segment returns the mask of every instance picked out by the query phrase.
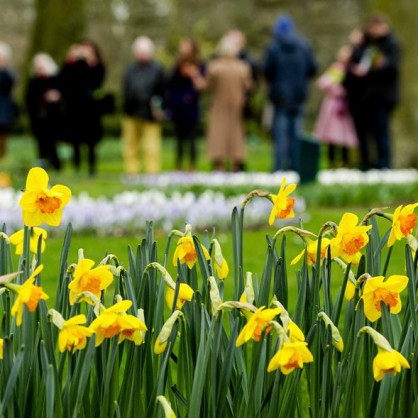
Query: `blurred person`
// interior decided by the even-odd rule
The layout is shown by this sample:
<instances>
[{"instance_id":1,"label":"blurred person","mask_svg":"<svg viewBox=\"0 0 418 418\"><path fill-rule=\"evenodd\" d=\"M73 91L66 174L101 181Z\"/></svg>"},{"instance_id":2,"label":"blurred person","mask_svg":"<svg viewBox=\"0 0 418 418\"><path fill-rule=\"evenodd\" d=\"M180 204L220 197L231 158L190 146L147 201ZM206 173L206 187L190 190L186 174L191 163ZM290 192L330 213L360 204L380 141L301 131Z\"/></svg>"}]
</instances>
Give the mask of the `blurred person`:
<instances>
[{"instance_id":1,"label":"blurred person","mask_svg":"<svg viewBox=\"0 0 418 418\"><path fill-rule=\"evenodd\" d=\"M15 115L15 108L11 97L12 91L15 81L15 76L10 67L10 63L12 51L9 45L3 42L0 42L0 161L6 157L6 146L9 129Z\"/></svg>"},{"instance_id":2,"label":"blurred person","mask_svg":"<svg viewBox=\"0 0 418 418\"><path fill-rule=\"evenodd\" d=\"M308 80L316 74L317 68L314 56L309 43L297 33L292 18L286 14L277 18L273 28L273 39L266 51L264 70L265 78L269 86L269 97L273 105L274 111L272 130L274 145L274 171L291 169L298 172L300 165L300 138L303 113L303 108L308 96Z\"/></svg>"},{"instance_id":3,"label":"blurred person","mask_svg":"<svg viewBox=\"0 0 418 418\"><path fill-rule=\"evenodd\" d=\"M230 162L232 171L240 171L244 163L246 154L243 112L247 92L252 88L251 70L249 66L238 58L238 47L229 37L223 37L219 44L217 51L217 57L210 62L207 69L207 74L205 78L196 70L193 79L198 88L207 90L211 96L211 102L207 135L207 151L215 170L224 170L226 162Z\"/></svg>"},{"instance_id":4,"label":"blurred person","mask_svg":"<svg viewBox=\"0 0 418 418\"><path fill-rule=\"evenodd\" d=\"M231 40L235 44L238 51L237 57L251 67L252 84L253 83L251 90L247 91L243 112L245 120L249 120L256 119L255 108L253 104L253 98L259 84L261 73L261 66L247 48L247 42L246 35L241 31L237 29L232 29L227 32L225 36ZM244 166L240 169L245 170Z\"/></svg>"},{"instance_id":5,"label":"blurred person","mask_svg":"<svg viewBox=\"0 0 418 418\"><path fill-rule=\"evenodd\" d=\"M26 105L31 125L32 132L37 142L38 148L38 154L41 164L45 162L57 170L61 169L61 164L57 152L57 143L61 119L61 94L59 90L58 79L57 75L58 71L58 67L52 58L48 54L40 53L33 58L33 74L29 80L26 92Z\"/></svg>"},{"instance_id":6,"label":"blurred person","mask_svg":"<svg viewBox=\"0 0 418 418\"><path fill-rule=\"evenodd\" d=\"M341 162L343 166L347 166L349 162L349 148L357 147L358 141L353 122L348 106L346 95L346 91L342 84L352 53L352 47L349 45L344 45L339 50L335 61L316 82L317 88L326 94L321 105L319 116L316 123L315 136L319 141L328 144L328 157L331 167L335 167L339 165L337 161L337 151L341 151Z\"/></svg>"},{"instance_id":7,"label":"blurred person","mask_svg":"<svg viewBox=\"0 0 418 418\"><path fill-rule=\"evenodd\" d=\"M133 43L132 50L135 61L126 70L123 81L123 108L124 116L122 124L122 141L125 172L129 175L134 175L138 173L140 168L139 159L139 152L142 156L145 172L150 173L158 173L161 169L161 121L165 118L164 105L166 83L163 66L154 59L155 49L153 41L145 36L140 36Z\"/></svg>"},{"instance_id":8,"label":"blurred person","mask_svg":"<svg viewBox=\"0 0 418 418\"><path fill-rule=\"evenodd\" d=\"M60 84L65 107L66 128L68 140L72 145L75 171L80 171L81 163L81 146L86 144L88 153L88 171L92 177L96 172L96 145L102 138L103 132L99 105L95 97L95 92L102 87L105 75L105 68L99 48L93 41L85 40L71 46L68 52L65 63L60 74Z\"/></svg>"},{"instance_id":9,"label":"blurred person","mask_svg":"<svg viewBox=\"0 0 418 418\"><path fill-rule=\"evenodd\" d=\"M359 41L353 52L344 84L347 90L350 110L352 114L359 141L361 157L361 168L366 170L372 168L391 168L391 160L390 117L399 99L399 72L400 50L399 42L390 27L388 18L381 14L375 14L366 20L363 30L364 36ZM377 155L373 158L372 151Z\"/></svg>"},{"instance_id":10,"label":"blurred person","mask_svg":"<svg viewBox=\"0 0 418 418\"><path fill-rule=\"evenodd\" d=\"M176 164L176 169L180 171L183 167L183 160L185 148L187 145L190 158L190 171L196 170L197 156L196 138L200 117L200 93L193 83L192 76L194 69L190 70L193 66L203 77L205 73L205 67L200 58L198 45L196 41L190 38L186 38L181 40L176 64L168 80L167 87L167 103L175 129L177 143Z\"/></svg>"}]
</instances>

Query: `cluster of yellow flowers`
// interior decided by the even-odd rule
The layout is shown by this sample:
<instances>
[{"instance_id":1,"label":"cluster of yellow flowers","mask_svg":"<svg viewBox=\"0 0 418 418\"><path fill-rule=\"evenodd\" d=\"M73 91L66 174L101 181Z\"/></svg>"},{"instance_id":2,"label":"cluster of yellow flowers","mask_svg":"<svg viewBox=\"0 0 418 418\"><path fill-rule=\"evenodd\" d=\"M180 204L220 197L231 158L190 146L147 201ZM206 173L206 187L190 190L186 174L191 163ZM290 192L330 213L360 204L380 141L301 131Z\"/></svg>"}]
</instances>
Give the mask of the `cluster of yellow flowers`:
<instances>
[{"instance_id":1,"label":"cluster of yellow flowers","mask_svg":"<svg viewBox=\"0 0 418 418\"><path fill-rule=\"evenodd\" d=\"M306 252L308 265L313 265L317 263L318 247L320 241L320 264L329 250L332 259L349 268L345 263L357 265L361 258L360 250L368 244L369 240L368 232L373 225L365 225L365 220L359 224L357 215L345 212L338 226L329 222L327 226L333 236L331 239L322 236L316 239L312 239L313 234L293 227L284 227L279 232L291 230L297 233L304 239L306 248L292 260L291 265L295 264L304 257ZM274 326L278 331L279 339L279 349L268 364L268 372L279 368L283 374L288 374L296 368L302 368L304 363L313 362L313 357L307 346L302 331L294 324L298 331L296 335L282 318L283 327L273 320L285 308L267 309L262 307L252 314L246 314L250 317L237 339L236 345L239 346L251 339L259 341L263 330L267 335ZM385 304L393 315L400 312L402 307L400 293L407 287L408 277L401 275L393 275L386 279L382 276L373 277L366 275L366 282L362 290L360 299L363 303L365 315L370 322L374 322L382 316L381 309L381 303ZM379 381L388 373L396 374L402 367L409 368L409 363L400 353L393 349L384 337L379 334L381 339L385 340L387 344L378 344L378 352L373 363L373 371L375 379ZM392 227L387 244L390 248L397 241L404 237L410 239L418 217L413 213L418 204L397 207L394 214L382 214L387 218L392 220ZM275 219L286 219L295 217L293 210L295 198L288 196L296 189L296 185L287 185L284 178L277 195L267 195L273 204L268 223L273 226ZM339 351L343 350L344 344L339 332L325 313L321 312L327 319L325 323L333 328L333 344ZM355 281L354 275L350 275L345 294L346 298L350 300L354 298L355 288L359 288L363 280ZM264 193L258 191L248 196L255 196L266 197Z\"/></svg>"},{"instance_id":2,"label":"cluster of yellow flowers","mask_svg":"<svg viewBox=\"0 0 418 418\"><path fill-rule=\"evenodd\" d=\"M49 314L54 324L59 328L58 345L61 352L67 350L72 352L85 348L88 338L94 334L96 347L106 339L119 336L119 344L126 339L138 345L143 343L147 329L143 312L140 308L135 315L126 313L132 306L132 301L119 299L113 306L107 308L100 303L103 292L112 284L114 279L111 266L105 263L94 268L95 261L81 257L73 272L73 278L68 285L70 305L83 302L94 306L96 317L88 327L86 315L81 314L65 320L59 312L51 309ZM239 302L222 302L214 277L210 277L211 297L214 314L225 308L238 308L247 320L236 341L237 348L252 339L258 341L273 330L278 334L278 350L271 359L268 366L269 372L279 369L285 375L314 360L302 331L278 301L273 301L270 308L253 306L254 292L250 276ZM357 215L345 212L338 226L327 222L319 236L293 227L282 228L278 233L291 230L299 234L305 241L305 248L290 264L295 264L305 256L309 265L316 264L318 253L323 260L330 251L331 258L346 268L359 263L362 249L368 244L371 225L366 225L366 218L359 224ZM42 168L32 168L28 174L25 191L20 201L24 223L30 234L30 251L34 253L45 248L46 231L39 227L43 222L56 227L61 221L63 208L71 199L71 191L65 186L57 185L48 190L49 177ZM402 307L400 293L407 286L408 277L400 275L394 275L386 279L382 276L372 277L364 275L357 280L350 274L345 295L347 299L353 299L357 288L365 315L371 323L381 318L381 303L385 304L393 315L399 313ZM184 233L175 231L180 236L173 257L173 265L186 264L188 269L194 269L200 253L213 267L213 272L219 280L225 280L229 272L228 264L223 255L219 242L214 238L211 243L213 255L201 244L198 252L188 224ZM186 302L192 300L195 290L187 283L175 283L165 268L157 263L151 263L149 267L159 269L167 285L165 297L168 306L173 312L162 328L155 342L154 353L159 354L165 351L174 323L183 316L181 310ZM21 325L25 304L31 313L37 308L39 301L49 298L35 282L44 266L38 264L24 284L15 284L8 281L2 285L17 294L11 312L16 318L17 327ZM373 363L373 372L376 380L381 380L386 373L396 374L403 367L409 367L408 361L399 353L377 332L364 327L363 332L370 333L379 349ZM392 229L387 243L389 247L404 237L409 239L416 223L417 216L413 213L418 204L397 207L393 215L385 214L392 222ZM289 197L297 185L287 185L284 178L277 195L263 194L274 203L268 220L271 226L276 219L294 218L295 197ZM338 330L323 311L317 315L332 329L333 346L341 352L344 348L344 344ZM10 242L15 245L17 254L23 254L25 231L21 230L10 236ZM4 341L0 340L0 355ZM280 322L275 320L279 316Z\"/></svg>"}]
</instances>

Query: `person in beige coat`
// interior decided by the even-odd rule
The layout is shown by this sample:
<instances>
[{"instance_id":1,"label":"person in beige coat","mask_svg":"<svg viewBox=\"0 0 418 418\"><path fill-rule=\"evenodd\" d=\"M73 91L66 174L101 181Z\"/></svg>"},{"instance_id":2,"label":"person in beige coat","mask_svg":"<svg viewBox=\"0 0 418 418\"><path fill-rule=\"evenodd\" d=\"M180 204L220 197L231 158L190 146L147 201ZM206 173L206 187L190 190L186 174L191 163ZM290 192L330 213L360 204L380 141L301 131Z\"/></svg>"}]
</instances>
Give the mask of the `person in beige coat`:
<instances>
[{"instance_id":1,"label":"person in beige coat","mask_svg":"<svg viewBox=\"0 0 418 418\"><path fill-rule=\"evenodd\" d=\"M211 96L211 102L207 135L207 153L213 164L215 170L224 170L226 161L230 163L233 171L239 171L243 165L246 154L243 112L247 93L252 87L252 79L250 66L238 58L238 48L230 37L224 37L219 44L216 57L208 66L206 77L202 77L199 72L191 70L194 83L199 89L206 90Z\"/></svg>"}]
</instances>

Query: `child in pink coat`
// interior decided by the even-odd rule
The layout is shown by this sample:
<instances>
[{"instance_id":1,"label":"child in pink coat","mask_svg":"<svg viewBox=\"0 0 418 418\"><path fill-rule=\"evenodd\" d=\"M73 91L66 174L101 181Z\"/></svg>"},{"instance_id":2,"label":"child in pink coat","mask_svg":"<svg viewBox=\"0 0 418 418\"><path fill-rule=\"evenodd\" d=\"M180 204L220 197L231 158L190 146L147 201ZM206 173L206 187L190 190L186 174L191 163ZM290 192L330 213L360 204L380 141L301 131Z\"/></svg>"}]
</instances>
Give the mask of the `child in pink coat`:
<instances>
[{"instance_id":1,"label":"child in pink coat","mask_svg":"<svg viewBox=\"0 0 418 418\"><path fill-rule=\"evenodd\" d=\"M342 46L337 55L337 59L317 81L317 88L324 92L325 96L322 102L318 119L316 124L315 135L319 141L329 144L328 154L330 165L335 167L336 163L336 150L341 148L342 158L342 162L345 167L348 163L348 152L349 148L357 147L358 141L351 115L350 115L346 99L346 92L342 84L343 80L345 76L346 66L351 56L352 50L350 46Z\"/></svg>"}]
</instances>

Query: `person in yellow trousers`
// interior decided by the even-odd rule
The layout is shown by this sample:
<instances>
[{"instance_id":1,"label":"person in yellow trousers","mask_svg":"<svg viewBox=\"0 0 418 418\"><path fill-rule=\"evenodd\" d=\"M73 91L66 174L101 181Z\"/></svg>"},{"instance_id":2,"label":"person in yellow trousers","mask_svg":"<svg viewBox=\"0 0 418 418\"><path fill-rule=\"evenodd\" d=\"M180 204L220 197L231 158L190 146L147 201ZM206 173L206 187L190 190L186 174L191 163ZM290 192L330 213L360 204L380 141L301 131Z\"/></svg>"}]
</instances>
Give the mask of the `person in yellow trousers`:
<instances>
[{"instance_id":1,"label":"person in yellow trousers","mask_svg":"<svg viewBox=\"0 0 418 418\"><path fill-rule=\"evenodd\" d=\"M125 173L129 176L135 176L142 168L140 162L140 155L143 162L143 170L147 173L158 173L161 168L161 121L165 116L164 110L165 78L163 66L154 59L155 47L151 39L145 36L140 36L133 43L132 50L135 61L128 67L125 73L123 83L123 109L124 115L122 125L122 139Z\"/></svg>"}]
</instances>

